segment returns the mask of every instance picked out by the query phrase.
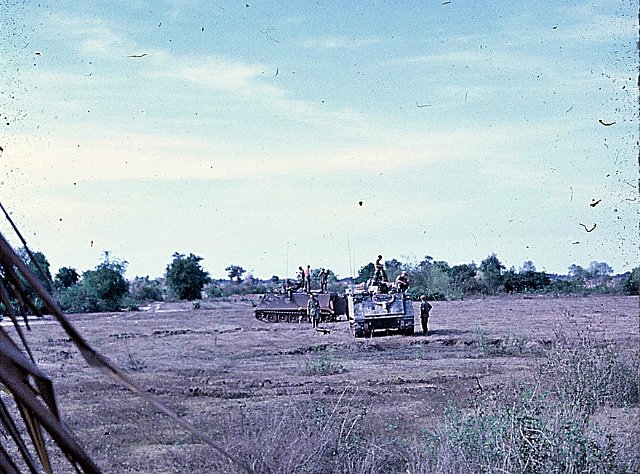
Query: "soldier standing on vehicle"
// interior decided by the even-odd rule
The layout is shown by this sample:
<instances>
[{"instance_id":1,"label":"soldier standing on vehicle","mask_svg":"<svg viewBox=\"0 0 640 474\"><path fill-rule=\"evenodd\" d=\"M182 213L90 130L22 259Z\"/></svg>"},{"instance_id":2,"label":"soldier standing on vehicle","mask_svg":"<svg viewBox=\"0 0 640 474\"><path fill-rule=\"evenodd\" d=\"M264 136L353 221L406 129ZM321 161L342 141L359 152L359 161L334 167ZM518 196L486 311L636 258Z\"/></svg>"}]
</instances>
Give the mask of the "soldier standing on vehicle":
<instances>
[{"instance_id":1,"label":"soldier standing on vehicle","mask_svg":"<svg viewBox=\"0 0 640 474\"><path fill-rule=\"evenodd\" d=\"M375 271L374 280L383 281L388 281L386 272L384 268L384 264L382 262L382 255L378 255L374 265L375 265Z\"/></svg>"},{"instance_id":2,"label":"soldier standing on vehicle","mask_svg":"<svg viewBox=\"0 0 640 474\"><path fill-rule=\"evenodd\" d=\"M325 293L327 292L328 280L328 272L323 268L322 268L319 274L321 293Z\"/></svg>"},{"instance_id":3,"label":"soldier standing on vehicle","mask_svg":"<svg viewBox=\"0 0 640 474\"><path fill-rule=\"evenodd\" d=\"M303 288L305 281L305 274L304 270L302 266L299 266L299 268L297 274L297 279L296 286L294 290L294 291Z\"/></svg>"},{"instance_id":4,"label":"soldier standing on vehicle","mask_svg":"<svg viewBox=\"0 0 640 474\"><path fill-rule=\"evenodd\" d=\"M399 291L404 292L408 289L409 285L409 277L406 271L402 271L400 275L396 278L396 286Z\"/></svg>"},{"instance_id":5,"label":"soldier standing on vehicle","mask_svg":"<svg viewBox=\"0 0 640 474\"><path fill-rule=\"evenodd\" d=\"M307 306L307 313L310 319L313 328L317 328L319 323L320 317L320 304L316 298L315 294L311 293Z\"/></svg>"},{"instance_id":6,"label":"soldier standing on vehicle","mask_svg":"<svg viewBox=\"0 0 640 474\"><path fill-rule=\"evenodd\" d=\"M311 291L311 270L310 265L307 265L307 268L304 275L305 278L304 283L305 292L310 293Z\"/></svg>"},{"instance_id":7,"label":"soldier standing on vehicle","mask_svg":"<svg viewBox=\"0 0 640 474\"><path fill-rule=\"evenodd\" d=\"M428 302L424 294L420 296L421 303L420 304L420 315L422 330L424 335L428 335L428 323L430 310L432 309L432 305Z\"/></svg>"}]
</instances>

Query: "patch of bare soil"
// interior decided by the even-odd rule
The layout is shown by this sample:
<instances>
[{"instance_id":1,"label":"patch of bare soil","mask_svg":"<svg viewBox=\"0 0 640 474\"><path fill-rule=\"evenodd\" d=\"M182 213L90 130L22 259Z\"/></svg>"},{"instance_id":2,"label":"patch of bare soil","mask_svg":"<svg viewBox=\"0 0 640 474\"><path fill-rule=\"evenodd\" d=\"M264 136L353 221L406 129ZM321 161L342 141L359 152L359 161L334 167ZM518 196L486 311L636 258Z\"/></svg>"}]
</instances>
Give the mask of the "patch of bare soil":
<instances>
[{"instance_id":1,"label":"patch of bare soil","mask_svg":"<svg viewBox=\"0 0 640 474\"><path fill-rule=\"evenodd\" d=\"M622 352L638 349L638 297L534 298L512 297L433 303L428 337L421 334L417 320L415 337L394 335L361 340L351 338L346 321L322 325L329 333L316 333L309 324L263 323L252 317L257 298L203 301L201 310L192 310L189 303L151 305L147 311L69 316L73 323L94 347L135 377L142 386L204 432L216 438L224 435L225 426L237 422L239 413L265 412L297 402L346 399L378 419L389 432L422 433L450 402L461 406L479 390L496 390L527 375L558 337L581 337L615 341ZM41 367L53 379L63 417L105 472L206 472L218 456L149 405L87 365L55 323L46 319L34 324L28 338Z\"/></svg>"}]
</instances>

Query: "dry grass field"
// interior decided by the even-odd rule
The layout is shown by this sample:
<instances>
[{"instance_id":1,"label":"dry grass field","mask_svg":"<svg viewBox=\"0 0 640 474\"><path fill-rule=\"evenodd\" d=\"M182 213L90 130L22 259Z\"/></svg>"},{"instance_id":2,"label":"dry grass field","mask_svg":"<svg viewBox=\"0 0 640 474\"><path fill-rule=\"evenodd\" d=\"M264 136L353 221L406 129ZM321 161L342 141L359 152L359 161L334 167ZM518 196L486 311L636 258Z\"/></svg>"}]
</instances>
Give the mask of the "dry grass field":
<instances>
[{"instance_id":1,"label":"dry grass field","mask_svg":"<svg viewBox=\"0 0 640 474\"><path fill-rule=\"evenodd\" d=\"M422 336L417 320L415 337L395 336L352 339L346 322L323 324L330 334L316 333L309 324L263 323L252 317L257 297L203 301L201 309L194 309L190 303L160 303L138 312L71 315L70 320L97 350L106 355L170 408L261 472L309 472L347 470L354 472L394 471L417 472L430 466L420 448L452 407L470 411L478 397L504 394L525 380L537 391L555 377L552 352L559 344L600 346L602 342L626 360L637 360L639 342L638 297L526 298L522 296L432 303L430 335ZM105 472L235 472L231 466L162 413L88 366L54 322L47 318L34 324L28 338L41 367L54 382L63 418ZM591 416L617 440L630 438L638 415L638 404L605 403ZM541 367L547 367L545 379L540 379ZM60 469L68 469L58 457Z\"/></svg>"}]
</instances>

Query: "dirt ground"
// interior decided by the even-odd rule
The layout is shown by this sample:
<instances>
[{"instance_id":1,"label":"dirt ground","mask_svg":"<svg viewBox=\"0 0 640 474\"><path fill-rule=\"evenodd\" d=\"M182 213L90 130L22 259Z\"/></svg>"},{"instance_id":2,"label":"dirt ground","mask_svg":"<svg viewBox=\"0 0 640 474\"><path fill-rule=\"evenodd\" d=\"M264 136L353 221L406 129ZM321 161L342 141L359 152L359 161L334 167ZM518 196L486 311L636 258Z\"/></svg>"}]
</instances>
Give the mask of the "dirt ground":
<instances>
[{"instance_id":1,"label":"dirt ground","mask_svg":"<svg viewBox=\"0 0 640 474\"><path fill-rule=\"evenodd\" d=\"M255 319L252 312L258 297L203 301L201 309L194 310L190 303L159 303L138 312L73 315L69 318L95 349L99 350L177 413L214 438L220 435L220 426L230 420L230 414L266 410L295 400L337 399L345 395L387 422L389 427L418 432L439 416L448 403L462 405L476 390L495 390L531 371L544 351L559 335L573 337L580 335L615 341L621 351L634 351L639 347L639 302L637 297L525 298L521 296L433 303L429 336L422 335L416 320L416 335L352 339L346 322L323 324L330 334L316 333L309 324L265 323ZM42 369L53 379L63 418L105 472L205 472L211 451L154 408L87 365L54 321L47 318L34 324L28 338Z\"/></svg>"}]
</instances>

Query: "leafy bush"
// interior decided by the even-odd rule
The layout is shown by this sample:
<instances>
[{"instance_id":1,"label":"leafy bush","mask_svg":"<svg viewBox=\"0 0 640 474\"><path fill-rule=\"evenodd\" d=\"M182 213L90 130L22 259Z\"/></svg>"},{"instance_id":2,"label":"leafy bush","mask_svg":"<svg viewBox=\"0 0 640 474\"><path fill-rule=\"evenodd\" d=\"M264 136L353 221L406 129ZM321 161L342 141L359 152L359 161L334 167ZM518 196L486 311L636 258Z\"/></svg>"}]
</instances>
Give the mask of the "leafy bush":
<instances>
[{"instance_id":1,"label":"leafy bush","mask_svg":"<svg viewBox=\"0 0 640 474\"><path fill-rule=\"evenodd\" d=\"M92 312L115 311L119 310L129 292L129 285L124 276L127 262L123 260L111 259L109 252L105 252L103 262L98 265L96 269L84 272L80 281L73 285L59 291L59 297L62 309L68 312Z\"/></svg>"},{"instance_id":2,"label":"leafy bush","mask_svg":"<svg viewBox=\"0 0 640 474\"><path fill-rule=\"evenodd\" d=\"M71 313L100 312L98 301L95 295L88 293L85 287L82 283L78 283L70 287L64 289L59 292L59 298L61 307L64 312Z\"/></svg>"},{"instance_id":3,"label":"leafy bush","mask_svg":"<svg viewBox=\"0 0 640 474\"><path fill-rule=\"evenodd\" d=\"M131 298L135 301L163 301L163 293L162 284L159 279L151 280L147 277L135 277L130 286L130 292Z\"/></svg>"},{"instance_id":4,"label":"leafy bush","mask_svg":"<svg viewBox=\"0 0 640 474\"><path fill-rule=\"evenodd\" d=\"M221 289L217 284L213 283L211 284L205 288L205 294L210 298L217 298L223 296L223 293Z\"/></svg>"},{"instance_id":5,"label":"leafy bush","mask_svg":"<svg viewBox=\"0 0 640 474\"><path fill-rule=\"evenodd\" d=\"M421 295L425 295L428 301L445 301L448 299L457 299L454 297L447 298L442 292L438 291L431 290L425 287L417 287L413 286L415 287L410 287L407 293L411 296L413 300L419 300Z\"/></svg>"},{"instance_id":6,"label":"leafy bush","mask_svg":"<svg viewBox=\"0 0 640 474\"><path fill-rule=\"evenodd\" d=\"M319 359L307 361L305 369L305 373L308 375L318 375L323 376L336 374L345 372L345 368L340 364L335 362L326 356L319 357Z\"/></svg>"}]
</instances>

